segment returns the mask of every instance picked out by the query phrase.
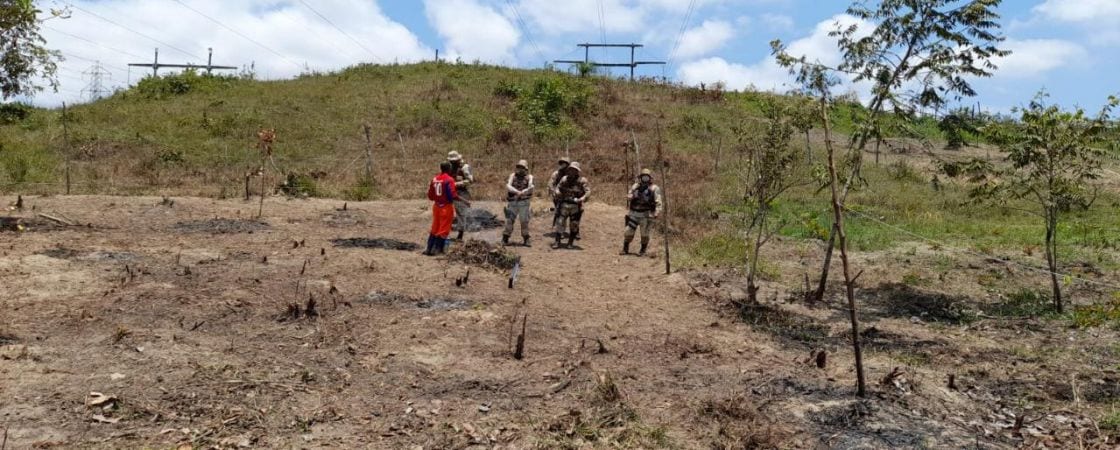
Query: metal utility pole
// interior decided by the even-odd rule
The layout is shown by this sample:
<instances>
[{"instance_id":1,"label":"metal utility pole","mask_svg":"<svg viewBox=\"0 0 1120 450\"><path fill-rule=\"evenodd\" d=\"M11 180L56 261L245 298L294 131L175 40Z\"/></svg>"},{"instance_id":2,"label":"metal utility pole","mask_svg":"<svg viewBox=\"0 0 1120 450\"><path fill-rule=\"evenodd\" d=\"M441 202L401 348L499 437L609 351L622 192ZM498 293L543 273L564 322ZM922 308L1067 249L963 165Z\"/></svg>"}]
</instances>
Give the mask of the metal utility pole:
<instances>
[{"instance_id":1,"label":"metal utility pole","mask_svg":"<svg viewBox=\"0 0 1120 450\"><path fill-rule=\"evenodd\" d=\"M573 60L555 60L554 63L579 64L591 64L595 67L630 67L630 81L634 79L636 67L643 65L663 65L668 64L664 61L639 61L635 60L635 49L644 47L644 45L631 43L629 44L602 44L585 43L576 45L585 49L585 58L583 61ZM629 63L605 63L591 62L589 55L591 47L600 48L630 48L630 58Z\"/></svg>"},{"instance_id":2,"label":"metal utility pole","mask_svg":"<svg viewBox=\"0 0 1120 450\"><path fill-rule=\"evenodd\" d=\"M161 68L183 68L187 69L196 68L201 68L206 69L207 74L212 73L212 70L238 70L237 66L229 66L213 65L212 60L213 49L208 47L208 61L206 65L202 66L194 64L182 64L160 63L158 59L159 53L158 47L154 53L154 59L152 63L131 63L127 66L134 67L151 67L153 76L158 76L158 70Z\"/></svg>"},{"instance_id":3,"label":"metal utility pole","mask_svg":"<svg viewBox=\"0 0 1120 450\"><path fill-rule=\"evenodd\" d=\"M95 101L107 95L110 91L103 84L104 79L107 75L111 80L111 73L103 68L98 60L94 65L82 73L84 77L88 77L89 82L81 93L84 96L90 101Z\"/></svg>"}]
</instances>

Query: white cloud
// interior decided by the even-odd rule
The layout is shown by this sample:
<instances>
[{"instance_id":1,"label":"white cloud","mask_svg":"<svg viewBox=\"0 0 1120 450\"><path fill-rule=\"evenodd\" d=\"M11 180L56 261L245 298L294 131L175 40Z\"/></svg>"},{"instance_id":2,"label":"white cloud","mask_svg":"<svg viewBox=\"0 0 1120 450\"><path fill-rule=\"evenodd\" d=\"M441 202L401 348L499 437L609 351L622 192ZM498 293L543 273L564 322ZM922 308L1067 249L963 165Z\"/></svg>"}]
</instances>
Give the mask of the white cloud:
<instances>
[{"instance_id":1,"label":"white cloud","mask_svg":"<svg viewBox=\"0 0 1120 450\"><path fill-rule=\"evenodd\" d=\"M769 56L752 65L732 63L722 58L709 58L683 64L678 71L678 76L684 83L693 85L723 81L729 89L739 90L749 86L763 90L786 90L794 87L792 78L786 69L779 66L773 57ZM841 14L819 23L810 35L792 42L788 46L788 53L794 56L806 56L808 60L828 65L837 65L841 58L835 39L828 34L838 26L845 27L858 23L862 31L870 28L868 23L849 15Z\"/></svg>"},{"instance_id":2,"label":"white cloud","mask_svg":"<svg viewBox=\"0 0 1120 450\"><path fill-rule=\"evenodd\" d=\"M765 13L760 15L761 22L767 26L767 28L773 31L787 31L794 28L794 21L792 17L783 14Z\"/></svg>"},{"instance_id":3,"label":"white cloud","mask_svg":"<svg viewBox=\"0 0 1120 450\"><path fill-rule=\"evenodd\" d=\"M67 58L60 66L61 93L45 92L34 99L37 104L52 105L76 101L90 79L84 73L98 60L111 72L103 84L111 88L134 82L151 71L140 68L128 68L127 63L151 63L153 48L160 47L160 62L206 64L207 47L214 48L214 64L240 66L254 65L259 78L269 79L291 77L308 68L319 71L333 70L363 62L409 62L430 58L431 52L410 30L386 16L374 0L319 0L308 3L368 49L364 49L304 6L293 2L278 3L273 0L246 0L234 2L219 0L199 0L183 1L189 6L252 39L247 39L175 2L155 2L144 0L77 0L70 19L51 19L44 24L43 33L50 47L61 50ZM156 42L127 30L124 26L160 41ZM93 13L123 26L116 26L98 18Z\"/></svg>"},{"instance_id":4,"label":"white cloud","mask_svg":"<svg viewBox=\"0 0 1120 450\"><path fill-rule=\"evenodd\" d=\"M497 62L513 63L512 51L520 40L520 32L509 19L488 6L484 6L473 0L425 0L424 4L429 21L440 36L446 40L449 58L478 59L489 62Z\"/></svg>"},{"instance_id":5,"label":"white cloud","mask_svg":"<svg viewBox=\"0 0 1120 450\"><path fill-rule=\"evenodd\" d=\"M687 59L705 55L720 48L730 40L736 34L733 28L728 22L708 20L696 27L688 30L682 35L679 48L672 58Z\"/></svg>"},{"instance_id":6,"label":"white cloud","mask_svg":"<svg viewBox=\"0 0 1120 450\"><path fill-rule=\"evenodd\" d=\"M1025 78L1038 76L1048 71L1087 59L1089 53L1082 47L1072 42L1054 39L1033 39L1029 40L1007 40L1004 44L1005 48L1012 51L1012 55L992 61L1000 68L995 76L1003 78Z\"/></svg>"},{"instance_id":7,"label":"white cloud","mask_svg":"<svg viewBox=\"0 0 1120 450\"><path fill-rule=\"evenodd\" d=\"M1112 21L1114 26L1116 20L1120 20L1120 0L1047 0L1033 8L1034 12L1051 19L1067 22L1095 22Z\"/></svg>"}]
</instances>

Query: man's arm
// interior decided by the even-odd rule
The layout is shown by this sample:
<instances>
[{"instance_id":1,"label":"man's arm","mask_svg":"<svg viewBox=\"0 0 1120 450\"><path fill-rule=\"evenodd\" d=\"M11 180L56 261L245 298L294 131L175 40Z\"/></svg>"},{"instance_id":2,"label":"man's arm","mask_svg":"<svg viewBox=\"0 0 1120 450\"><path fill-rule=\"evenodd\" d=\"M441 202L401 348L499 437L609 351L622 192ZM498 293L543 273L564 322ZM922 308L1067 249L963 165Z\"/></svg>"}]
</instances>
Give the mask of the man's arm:
<instances>
[{"instance_id":1,"label":"man's arm","mask_svg":"<svg viewBox=\"0 0 1120 450\"><path fill-rule=\"evenodd\" d=\"M577 200L581 203L586 201L589 197L591 191L588 180L585 178L580 178L579 182L583 188L585 194Z\"/></svg>"},{"instance_id":2,"label":"man's arm","mask_svg":"<svg viewBox=\"0 0 1120 450\"><path fill-rule=\"evenodd\" d=\"M535 188L533 175L527 175L528 179L528 187L522 192L526 198L531 198Z\"/></svg>"},{"instance_id":3,"label":"man's arm","mask_svg":"<svg viewBox=\"0 0 1120 450\"><path fill-rule=\"evenodd\" d=\"M519 195L522 193L512 185L515 178L516 174L511 174L507 181L507 190L510 194Z\"/></svg>"}]
</instances>

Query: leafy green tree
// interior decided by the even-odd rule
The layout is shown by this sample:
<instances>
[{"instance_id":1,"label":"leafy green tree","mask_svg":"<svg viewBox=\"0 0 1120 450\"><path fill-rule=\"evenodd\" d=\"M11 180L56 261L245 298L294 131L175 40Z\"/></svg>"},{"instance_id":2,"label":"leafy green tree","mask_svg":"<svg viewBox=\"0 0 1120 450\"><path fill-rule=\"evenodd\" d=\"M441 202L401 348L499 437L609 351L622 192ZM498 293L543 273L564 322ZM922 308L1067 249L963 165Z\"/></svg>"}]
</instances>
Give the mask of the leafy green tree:
<instances>
[{"instance_id":1,"label":"leafy green tree","mask_svg":"<svg viewBox=\"0 0 1120 450\"><path fill-rule=\"evenodd\" d=\"M854 293L854 279L850 274L843 220L844 203L853 182L859 179L862 155L869 142L880 140L884 114L893 113L907 119L922 109L940 107L950 100L975 95L968 79L989 76L997 68L991 60L1011 53L996 47L1003 39L995 9L1002 0L880 0L857 2L847 9L848 14L872 24L872 30L861 29L857 23L834 31L829 35L837 38L843 61L837 66L829 67L802 56L790 55L780 40L771 44L779 64L790 69L809 93L819 98L821 119L825 128L833 211L833 224L815 299L822 300L834 247L838 242L844 268L857 369L858 395L863 396L866 392L859 342L859 325ZM856 122L857 128L849 143L849 174L845 179L838 173L829 125L834 88L841 73L855 83L866 82L871 84L871 98L866 113Z\"/></svg>"},{"instance_id":2,"label":"leafy green tree","mask_svg":"<svg viewBox=\"0 0 1120 450\"><path fill-rule=\"evenodd\" d=\"M1025 200L1035 207L1028 211L1042 218L1045 226L1045 253L1052 289L1052 300L1055 310L1062 312L1064 307L1058 273L1059 269L1057 240L1059 226L1065 215L1074 210L1089 208L1096 197L1098 187L1091 182L1099 177L1102 160L1106 147L1112 143L1108 137L1111 110L1120 105L1120 99L1111 96L1107 105L1094 117L1090 117L1080 108L1070 111L1045 103L1045 94L1040 94L1022 109L1017 132L1000 135L998 144L1006 153L1007 167L989 169L990 176L979 178L980 184L970 193L978 200L996 201L1002 204L1009 200Z\"/></svg>"},{"instance_id":3,"label":"leafy green tree","mask_svg":"<svg viewBox=\"0 0 1120 450\"><path fill-rule=\"evenodd\" d=\"M748 240L748 261L747 284L748 299L752 304L756 302L759 289L756 282L759 266L761 249L780 228L782 224L771 224L770 217L775 202L786 191L802 183L801 175L803 171L797 170L804 159L802 153L792 145L792 137L796 129L791 104L775 101L765 101L762 106L764 119L735 127L741 152L747 157L737 171L745 186L743 201L744 209L745 234Z\"/></svg>"},{"instance_id":4,"label":"leafy green tree","mask_svg":"<svg viewBox=\"0 0 1120 450\"><path fill-rule=\"evenodd\" d=\"M35 8L32 0L0 0L0 99L6 100L13 97L24 95L31 95L44 89L35 81L42 78L52 89L57 90L59 84L56 77L57 62L61 60L61 52L46 48L46 40L41 36L38 15L41 11ZM56 17L59 12L51 11Z\"/></svg>"},{"instance_id":5,"label":"leafy green tree","mask_svg":"<svg viewBox=\"0 0 1120 450\"><path fill-rule=\"evenodd\" d=\"M969 144L965 134L975 134L979 132L971 113L967 108L960 108L950 112L938 122L938 128L943 134L946 140L946 149L951 150L957 150Z\"/></svg>"}]
</instances>

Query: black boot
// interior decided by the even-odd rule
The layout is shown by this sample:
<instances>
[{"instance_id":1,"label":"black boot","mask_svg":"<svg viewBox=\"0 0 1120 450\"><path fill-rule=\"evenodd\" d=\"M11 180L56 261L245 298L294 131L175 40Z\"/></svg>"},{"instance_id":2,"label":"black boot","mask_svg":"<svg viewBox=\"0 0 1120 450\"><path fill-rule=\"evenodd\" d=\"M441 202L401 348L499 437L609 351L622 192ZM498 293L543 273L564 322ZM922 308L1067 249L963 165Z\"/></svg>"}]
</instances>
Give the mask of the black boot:
<instances>
[{"instance_id":1,"label":"black boot","mask_svg":"<svg viewBox=\"0 0 1120 450\"><path fill-rule=\"evenodd\" d=\"M524 235L523 238L523 246L526 247L531 247L530 238L530 236L528 235Z\"/></svg>"},{"instance_id":2,"label":"black boot","mask_svg":"<svg viewBox=\"0 0 1120 450\"><path fill-rule=\"evenodd\" d=\"M621 253L619 254L622 255L629 255L630 253L630 247L631 241L629 240L624 240L623 248Z\"/></svg>"},{"instance_id":3,"label":"black boot","mask_svg":"<svg viewBox=\"0 0 1120 450\"><path fill-rule=\"evenodd\" d=\"M552 247L552 248L557 249L561 248L561 235L560 233L556 233L555 241Z\"/></svg>"},{"instance_id":4,"label":"black boot","mask_svg":"<svg viewBox=\"0 0 1120 450\"><path fill-rule=\"evenodd\" d=\"M505 245L509 245L509 243L510 235L503 235L502 238L502 244Z\"/></svg>"},{"instance_id":5,"label":"black boot","mask_svg":"<svg viewBox=\"0 0 1120 450\"><path fill-rule=\"evenodd\" d=\"M639 256L644 256L646 255L647 249L650 239L648 238L642 238L641 243L639 254Z\"/></svg>"},{"instance_id":6,"label":"black boot","mask_svg":"<svg viewBox=\"0 0 1120 450\"><path fill-rule=\"evenodd\" d=\"M567 243L567 248L572 249L570 248L574 248L574 244L575 238L576 233L571 233L569 236Z\"/></svg>"},{"instance_id":7,"label":"black boot","mask_svg":"<svg viewBox=\"0 0 1120 450\"><path fill-rule=\"evenodd\" d=\"M458 241L462 241L464 236L464 230L462 229L460 229L457 234L457 236L456 240Z\"/></svg>"}]
</instances>

